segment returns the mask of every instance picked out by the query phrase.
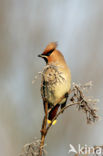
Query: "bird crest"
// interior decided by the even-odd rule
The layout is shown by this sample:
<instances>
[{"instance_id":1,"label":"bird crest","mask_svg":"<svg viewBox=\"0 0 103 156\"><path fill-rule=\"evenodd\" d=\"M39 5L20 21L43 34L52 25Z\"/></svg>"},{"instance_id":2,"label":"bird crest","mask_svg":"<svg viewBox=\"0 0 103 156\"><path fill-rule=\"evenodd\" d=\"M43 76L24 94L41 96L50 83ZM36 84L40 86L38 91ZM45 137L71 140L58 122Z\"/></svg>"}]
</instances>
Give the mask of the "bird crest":
<instances>
[{"instance_id":1,"label":"bird crest","mask_svg":"<svg viewBox=\"0 0 103 156\"><path fill-rule=\"evenodd\" d=\"M57 42L53 42L49 43L42 54L44 55L48 55L47 56L51 54L56 48L57 46Z\"/></svg>"}]
</instances>

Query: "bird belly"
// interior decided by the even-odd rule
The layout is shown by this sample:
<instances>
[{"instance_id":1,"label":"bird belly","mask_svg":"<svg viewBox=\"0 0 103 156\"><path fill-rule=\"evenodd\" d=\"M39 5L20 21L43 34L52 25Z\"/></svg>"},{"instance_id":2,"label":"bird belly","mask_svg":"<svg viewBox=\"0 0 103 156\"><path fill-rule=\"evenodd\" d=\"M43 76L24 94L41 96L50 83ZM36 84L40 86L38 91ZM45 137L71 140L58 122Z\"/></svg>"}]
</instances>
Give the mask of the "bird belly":
<instances>
[{"instance_id":1,"label":"bird belly","mask_svg":"<svg viewBox=\"0 0 103 156\"><path fill-rule=\"evenodd\" d=\"M54 105L57 100L58 100L69 91L70 87L70 80L68 76L68 72L66 75L66 72L65 74L63 70L61 73L61 71L54 67L50 66L51 67L46 68L43 73L42 82L41 93L43 98L47 99L48 102ZM59 103L61 104L65 102L66 98L65 98Z\"/></svg>"},{"instance_id":2,"label":"bird belly","mask_svg":"<svg viewBox=\"0 0 103 156\"><path fill-rule=\"evenodd\" d=\"M54 106L54 103L58 100L69 91L69 87L67 87L67 84L64 80L64 84L62 81L62 83L58 83L52 86L47 86L47 97L46 97L49 103L53 104ZM66 98L65 98L59 103L61 104L65 102Z\"/></svg>"}]
</instances>

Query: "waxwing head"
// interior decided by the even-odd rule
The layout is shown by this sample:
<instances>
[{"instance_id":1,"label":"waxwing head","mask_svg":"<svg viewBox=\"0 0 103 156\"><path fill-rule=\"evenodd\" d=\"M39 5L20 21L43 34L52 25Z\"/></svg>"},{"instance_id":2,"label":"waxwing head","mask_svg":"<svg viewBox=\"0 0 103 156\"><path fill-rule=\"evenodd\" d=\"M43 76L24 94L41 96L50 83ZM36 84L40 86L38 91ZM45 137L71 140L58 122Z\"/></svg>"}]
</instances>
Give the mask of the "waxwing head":
<instances>
[{"instance_id":1,"label":"waxwing head","mask_svg":"<svg viewBox=\"0 0 103 156\"><path fill-rule=\"evenodd\" d=\"M49 43L42 54L38 55L38 57L40 57L44 59L46 63L46 64L51 63L60 62L58 63L63 62L65 61L63 56L60 51L59 52L56 48L57 46L57 42L52 42L50 43Z\"/></svg>"}]
</instances>

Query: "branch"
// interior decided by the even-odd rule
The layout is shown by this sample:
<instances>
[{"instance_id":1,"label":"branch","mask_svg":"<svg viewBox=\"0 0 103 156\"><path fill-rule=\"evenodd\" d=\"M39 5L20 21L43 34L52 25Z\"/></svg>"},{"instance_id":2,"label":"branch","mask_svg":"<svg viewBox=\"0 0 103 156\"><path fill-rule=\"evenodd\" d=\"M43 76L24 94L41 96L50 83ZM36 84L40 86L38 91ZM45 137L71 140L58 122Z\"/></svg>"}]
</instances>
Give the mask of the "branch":
<instances>
[{"instance_id":1,"label":"branch","mask_svg":"<svg viewBox=\"0 0 103 156\"><path fill-rule=\"evenodd\" d=\"M42 125L41 134L41 140L40 145L40 149L39 153L40 151L40 156L42 156L42 153L45 139L47 129L46 128L47 124L48 110L48 104L49 103L45 102L45 114Z\"/></svg>"},{"instance_id":2,"label":"branch","mask_svg":"<svg viewBox=\"0 0 103 156\"><path fill-rule=\"evenodd\" d=\"M55 117L51 122L51 123L47 125L47 120L48 114L50 110L48 112L48 104L46 101L45 108L45 115L42 123L41 134L41 138L39 142L37 147L36 147L38 152L36 152L36 155L35 154L35 148L33 148L34 150L34 154L33 152L30 156L32 155L32 156L44 156L45 154L44 149L45 143L44 145L45 141L45 138L48 133L50 128L52 125L53 121L59 117L59 115L63 113L63 111L67 109L72 106L76 106L78 110L80 110L85 113L87 121L88 124L93 123L98 120L97 110L94 106L97 102L97 100L88 98L89 97L85 97L84 92L84 91L89 89L90 87L91 89L91 83L92 82L88 83L83 86L79 84L80 85L74 84L73 83L73 87L69 92L69 103L62 109L60 109ZM57 101L56 100L55 106L58 102L59 103L64 99L65 95L62 97ZM25 155L19 155L22 156L28 156L30 155L26 155L28 154L28 150L27 150ZM33 143L28 145L30 146L28 147L32 147L29 145L33 145Z\"/></svg>"},{"instance_id":3,"label":"branch","mask_svg":"<svg viewBox=\"0 0 103 156\"><path fill-rule=\"evenodd\" d=\"M97 110L90 105L90 100L94 105L94 103L96 100L91 99L93 100L91 100L87 98L86 99L83 93L83 90L89 87L89 84L85 84L84 86L76 85L77 84L73 85L73 89L70 91L69 92L70 96L71 94L70 103L63 108L64 109L59 110L59 111L52 121L47 127L45 130L45 134L42 134L41 132L42 137L40 138L43 138L43 143L41 139L41 142L40 149L42 149L41 145L43 146L44 145L44 141L47 134L49 130L52 125L53 121L57 119L62 112L63 114L63 111L70 107L71 106L72 106L76 105L78 108L78 110L82 110L86 115L87 123L91 123L96 121L98 118L97 114L96 113ZM65 95L63 96L57 101L56 101L55 105L59 103L64 99ZM39 153L41 154L43 152ZM39 155L41 156L43 155L41 155Z\"/></svg>"}]
</instances>

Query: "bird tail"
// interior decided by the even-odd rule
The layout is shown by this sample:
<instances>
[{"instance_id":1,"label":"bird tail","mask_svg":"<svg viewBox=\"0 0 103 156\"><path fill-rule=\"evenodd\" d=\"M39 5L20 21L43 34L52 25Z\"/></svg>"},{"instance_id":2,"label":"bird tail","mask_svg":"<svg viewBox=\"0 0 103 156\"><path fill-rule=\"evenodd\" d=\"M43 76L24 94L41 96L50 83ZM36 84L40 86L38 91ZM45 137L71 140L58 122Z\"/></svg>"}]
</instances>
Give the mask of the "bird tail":
<instances>
[{"instance_id":1,"label":"bird tail","mask_svg":"<svg viewBox=\"0 0 103 156\"><path fill-rule=\"evenodd\" d=\"M58 109L60 105L58 104L54 106L49 113L48 118L48 124L50 124L52 120L53 120L57 113ZM53 122L53 126L56 122L56 121L55 119Z\"/></svg>"}]
</instances>

